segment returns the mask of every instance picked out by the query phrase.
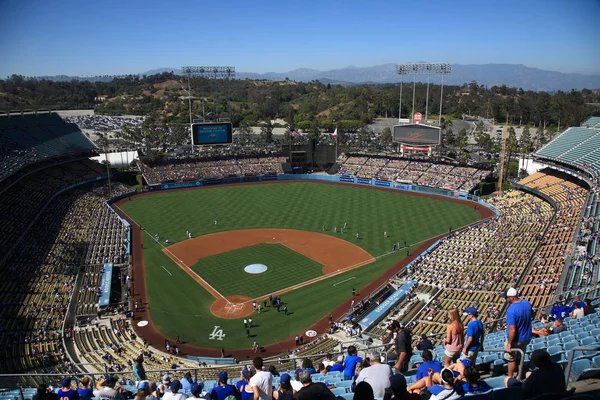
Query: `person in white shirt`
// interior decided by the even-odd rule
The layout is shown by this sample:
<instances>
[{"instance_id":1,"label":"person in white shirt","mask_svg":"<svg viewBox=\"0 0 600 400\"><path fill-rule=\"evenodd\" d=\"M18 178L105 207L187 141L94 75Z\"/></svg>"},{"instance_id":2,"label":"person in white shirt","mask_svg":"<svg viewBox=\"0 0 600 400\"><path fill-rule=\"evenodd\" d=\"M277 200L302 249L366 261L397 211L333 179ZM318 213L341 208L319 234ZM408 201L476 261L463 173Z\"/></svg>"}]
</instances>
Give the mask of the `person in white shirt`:
<instances>
[{"instance_id":1,"label":"person in white shirt","mask_svg":"<svg viewBox=\"0 0 600 400\"><path fill-rule=\"evenodd\" d=\"M570 314L571 318L575 319L580 318L582 318L584 315L584 309L576 302L575 301L573 310Z\"/></svg>"},{"instance_id":2,"label":"person in white shirt","mask_svg":"<svg viewBox=\"0 0 600 400\"><path fill-rule=\"evenodd\" d=\"M356 380L357 384L363 381L367 382L372 387L375 398L383 398L385 394L385 390L390 387L390 378L393 374L390 366L386 364L381 364L379 354L372 352L366 355L369 360L370 366L362 369Z\"/></svg>"},{"instance_id":3,"label":"person in white shirt","mask_svg":"<svg viewBox=\"0 0 600 400\"><path fill-rule=\"evenodd\" d=\"M170 385L168 390L166 392L162 397L162 400L185 400L187 399L187 395L183 393L178 393L178 392L182 387L182 386L179 380L173 380Z\"/></svg>"},{"instance_id":4,"label":"person in white shirt","mask_svg":"<svg viewBox=\"0 0 600 400\"><path fill-rule=\"evenodd\" d=\"M272 400L272 387L273 377L271 373L267 371L263 371L263 359L260 357L255 357L253 360L253 365L256 370L256 374L251 378L248 385L254 389L254 400Z\"/></svg>"}]
</instances>

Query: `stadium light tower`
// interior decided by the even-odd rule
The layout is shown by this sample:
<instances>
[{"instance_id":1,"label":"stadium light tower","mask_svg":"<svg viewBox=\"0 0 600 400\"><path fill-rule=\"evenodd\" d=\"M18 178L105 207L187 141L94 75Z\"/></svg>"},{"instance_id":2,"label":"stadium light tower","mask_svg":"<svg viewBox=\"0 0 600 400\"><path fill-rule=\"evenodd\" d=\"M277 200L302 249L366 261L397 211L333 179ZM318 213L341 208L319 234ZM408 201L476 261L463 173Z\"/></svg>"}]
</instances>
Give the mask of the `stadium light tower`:
<instances>
[{"instance_id":1,"label":"stadium light tower","mask_svg":"<svg viewBox=\"0 0 600 400\"><path fill-rule=\"evenodd\" d=\"M192 75L198 75L202 77L207 77L216 79L219 78L231 78L235 77L235 67L231 66L182 66L182 72L188 75L188 95L189 111L190 125L193 121L192 114L191 95L190 82ZM203 119L205 118L204 107L204 101L202 96L202 106L203 110L202 113Z\"/></svg>"},{"instance_id":2,"label":"stadium light tower","mask_svg":"<svg viewBox=\"0 0 600 400\"><path fill-rule=\"evenodd\" d=\"M413 100L412 107L413 115L410 120L414 122L413 118L415 113L414 107L416 82L416 75L427 75L427 94L426 101L425 120L427 120L428 112L428 99L430 75L435 75L439 74L442 76L441 85L440 112L440 126L441 124L442 103L443 95L443 75L451 73L451 64L447 63L410 63L406 64L398 64L397 67L396 73L402 76L412 74L413 76ZM402 79L401 81L401 92L402 90ZM401 98L400 100L400 108L401 106Z\"/></svg>"}]
</instances>

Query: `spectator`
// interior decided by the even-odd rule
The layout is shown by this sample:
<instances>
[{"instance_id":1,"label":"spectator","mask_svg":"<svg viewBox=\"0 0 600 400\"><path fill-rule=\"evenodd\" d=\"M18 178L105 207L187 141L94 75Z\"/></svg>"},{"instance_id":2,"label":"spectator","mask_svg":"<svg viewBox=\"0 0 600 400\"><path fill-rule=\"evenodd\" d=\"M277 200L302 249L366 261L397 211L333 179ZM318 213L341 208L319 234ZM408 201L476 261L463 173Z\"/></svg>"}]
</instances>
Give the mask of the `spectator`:
<instances>
[{"instance_id":1,"label":"spectator","mask_svg":"<svg viewBox=\"0 0 600 400\"><path fill-rule=\"evenodd\" d=\"M188 370L188 372L186 372L184 376L181 380L180 383L181 381L183 391L186 392L190 391L191 389L192 384L195 383L193 377L192 379L191 374Z\"/></svg>"},{"instance_id":2,"label":"spectator","mask_svg":"<svg viewBox=\"0 0 600 400\"><path fill-rule=\"evenodd\" d=\"M375 397L379 398L384 396L386 389L390 388L390 383L389 379L392 375L392 370L390 366L386 364L381 364L379 354L372 352L367 354L367 357L369 361L369 367L361 370L356 380L356 383L364 382L368 383L371 387Z\"/></svg>"},{"instance_id":3,"label":"spectator","mask_svg":"<svg viewBox=\"0 0 600 400\"><path fill-rule=\"evenodd\" d=\"M428 338L426 334L422 334L416 346L416 349L421 351L428 350L433 350L434 347L432 342Z\"/></svg>"},{"instance_id":4,"label":"spectator","mask_svg":"<svg viewBox=\"0 0 600 400\"><path fill-rule=\"evenodd\" d=\"M180 380L174 380L170 383L169 388L170 390L165 393L162 397L163 400L183 400L187 399L187 395L183 393L178 393L179 389L180 391L182 387Z\"/></svg>"},{"instance_id":5,"label":"spectator","mask_svg":"<svg viewBox=\"0 0 600 400\"><path fill-rule=\"evenodd\" d=\"M549 335L553 333L550 324L546 322L546 323L543 324L543 328L542 329L538 329L534 327L532 329L532 334L535 336L540 337L544 337Z\"/></svg>"},{"instance_id":6,"label":"spectator","mask_svg":"<svg viewBox=\"0 0 600 400\"><path fill-rule=\"evenodd\" d=\"M449 369L445 368L440 372L440 377L441 385L434 385L431 381L433 375L433 371L429 371L428 377L425 378L428 379L427 386L432 395L429 400L451 400L456 399L462 396L456 391L455 386L455 378L453 372Z\"/></svg>"},{"instance_id":7,"label":"spectator","mask_svg":"<svg viewBox=\"0 0 600 400\"><path fill-rule=\"evenodd\" d=\"M146 380L147 378L145 370L143 366L143 361L145 360L141 356L135 359L135 363L133 369L133 374L134 380L135 380L137 384L139 381Z\"/></svg>"},{"instance_id":8,"label":"spectator","mask_svg":"<svg viewBox=\"0 0 600 400\"><path fill-rule=\"evenodd\" d=\"M199 383L193 383L191 386L192 399L196 399L200 398L204 388L204 384L201 382L197 382Z\"/></svg>"},{"instance_id":9,"label":"spectator","mask_svg":"<svg viewBox=\"0 0 600 400\"><path fill-rule=\"evenodd\" d=\"M263 371L263 359L260 357L255 357L253 360L253 365L257 373L249 380L249 386L254 390L255 396L255 400L272 400L272 385L273 377L271 373L267 371Z\"/></svg>"},{"instance_id":10,"label":"spectator","mask_svg":"<svg viewBox=\"0 0 600 400\"><path fill-rule=\"evenodd\" d=\"M36 394L33 398L33 400L58 400L58 398L57 394L53 392L51 388L50 388L45 384L40 384L37 389L37 393Z\"/></svg>"},{"instance_id":11,"label":"spectator","mask_svg":"<svg viewBox=\"0 0 600 400\"><path fill-rule=\"evenodd\" d=\"M120 387L116 390L115 386L118 381L116 377L112 375L108 375L104 380L100 380L97 385L97 389L94 393L94 397L103 400L125 400L125 397L121 394L122 388Z\"/></svg>"},{"instance_id":12,"label":"spectator","mask_svg":"<svg viewBox=\"0 0 600 400\"><path fill-rule=\"evenodd\" d=\"M138 383L137 388L138 389L135 398L135 400L157 400L157 398L153 395L152 394L150 383L145 380Z\"/></svg>"},{"instance_id":13,"label":"spectator","mask_svg":"<svg viewBox=\"0 0 600 400\"><path fill-rule=\"evenodd\" d=\"M357 384L353 398L355 400L374 400L375 398L373 389L369 383L363 381Z\"/></svg>"},{"instance_id":14,"label":"spectator","mask_svg":"<svg viewBox=\"0 0 600 400\"><path fill-rule=\"evenodd\" d=\"M332 354L330 353L329 352L326 356L325 360L323 360L323 365L324 363L325 367L330 366L334 367L333 366L335 363L336 362L332 360Z\"/></svg>"},{"instance_id":15,"label":"spectator","mask_svg":"<svg viewBox=\"0 0 600 400\"><path fill-rule=\"evenodd\" d=\"M339 372L344 371L343 360L344 362L344 357L341 355L337 357L337 360L335 364L331 367L330 372Z\"/></svg>"},{"instance_id":16,"label":"spectator","mask_svg":"<svg viewBox=\"0 0 600 400\"><path fill-rule=\"evenodd\" d=\"M356 366L362 362L362 358L357 355L357 350L355 346L352 345L347 348L348 356L345 357L343 365L344 365L343 376L344 374L344 380L351 380L354 378L356 370Z\"/></svg>"},{"instance_id":17,"label":"spectator","mask_svg":"<svg viewBox=\"0 0 600 400\"><path fill-rule=\"evenodd\" d=\"M408 369L408 363L412 354L411 335L408 329L402 325L398 323L395 341L394 352L397 357L397 360L394 366L394 369L399 372L406 372Z\"/></svg>"},{"instance_id":18,"label":"spectator","mask_svg":"<svg viewBox=\"0 0 600 400\"><path fill-rule=\"evenodd\" d=\"M417 369L416 375L416 379L419 380L427 376L429 368L430 369L438 373L442 371L442 367L439 361L433 360L433 356L431 350L426 350L422 352L421 356L424 362L419 365Z\"/></svg>"},{"instance_id":19,"label":"spectator","mask_svg":"<svg viewBox=\"0 0 600 400\"><path fill-rule=\"evenodd\" d=\"M250 368L248 371L246 379L248 380L248 383L243 385L239 390L241 396L241 400L254 400L255 396L260 396L259 392L258 387L252 387L249 383L250 379L255 375L256 371L254 368Z\"/></svg>"},{"instance_id":20,"label":"spectator","mask_svg":"<svg viewBox=\"0 0 600 400\"><path fill-rule=\"evenodd\" d=\"M552 333L557 334L563 332L567 330L567 327L563 324L563 320L559 318L555 320L552 329Z\"/></svg>"},{"instance_id":21,"label":"spectator","mask_svg":"<svg viewBox=\"0 0 600 400\"><path fill-rule=\"evenodd\" d=\"M531 362L536 368L534 371L528 372L524 381L520 381L514 378L509 375L505 380L505 387L520 387L522 391L521 393L523 398L530 398L549 393L560 393L566 390L565 378L562 368L551 360L549 353L543 349L533 350L531 357Z\"/></svg>"},{"instance_id":22,"label":"spectator","mask_svg":"<svg viewBox=\"0 0 600 400\"><path fill-rule=\"evenodd\" d=\"M244 387L248 384L249 374L249 370L245 368L241 370L240 379L235 385L238 391L241 393L243 388Z\"/></svg>"},{"instance_id":23,"label":"spectator","mask_svg":"<svg viewBox=\"0 0 600 400\"><path fill-rule=\"evenodd\" d=\"M283 373L280 378L280 385L278 389L273 392L273 399L278 400L293 400L297 392L292 388L291 383L291 377L288 373Z\"/></svg>"},{"instance_id":24,"label":"spectator","mask_svg":"<svg viewBox=\"0 0 600 400\"><path fill-rule=\"evenodd\" d=\"M268 367L269 371L272 375L274 377L279 377L280 375L281 374L277 371L275 366L273 365L272 365Z\"/></svg>"},{"instance_id":25,"label":"spectator","mask_svg":"<svg viewBox=\"0 0 600 400\"><path fill-rule=\"evenodd\" d=\"M466 382L462 383L462 389L465 394L468 393L473 394L484 393L493 389L484 381L480 380L480 374L474 366L469 366L464 369L464 378Z\"/></svg>"},{"instance_id":26,"label":"spectator","mask_svg":"<svg viewBox=\"0 0 600 400\"><path fill-rule=\"evenodd\" d=\"M525 299L520 299L518 292L515 288L509 288L505 294L506 300L509 304L506 314L507 334L507 340L505 346L504 358L508 363L508 376L513 377L514 373L517 372L520 358L520 352L510 350L513 349L519 349L525 352L528 344L532 337L532 305Z\"/></svg>"},{"instance_id":27,"label":"spectator","mask_svg":"<svg viewBox=\"0 0 600 400\"><path fill-rule=\"evenodd\" d=\"M78 392L80 397L82 400L89 399L94 397L93 390L93 389L89 387L90 381L90 377L86 376L81 379L80 384L80 388L78 388Z\"/></svg>"},{"instance_id":28,"label":"spectator","mask_svg":"<svg viewBox=\"0 0 600 400\"><path fill-rule=\"evenodd\" d=\"M579 302L574 302L573 307L574 307L570 314L570 317L574 319L580 318L584 316L585 315L584 310L580 304Z\"/></svg>"},{"instance_id":29,"label":"spectator","mask_svg":"<svg viewBox=\"0 0 600 400\"><path fill-rule=\"evenodd\" d=\"M465 344L463 350L464 355L474 364L479 351L483 345L485 335L484 332L484 328L482 322L477 318L478 312L476 308L471 306L467 308L465 313L469 320L467 328Z\"/></svg>"},{"instance_id":30,"label":"spectator","mask_svg":"<svg viewBox=\"0 0 600 400\"><path fill-rule=\"evenodd\" d=\"M299 375L299 379L303 387L297 392L296 399L299 400L312 400L316 398L324 400L327 399L335 400L335 395L321 382L315 382L313 383L310 375L307 370L302 370Z\"/></svg>"},{"instance_id":31,"label":"spectator","mask_svg":"<svg viewBox=\"0 0 600 400\"><path fill-rule=\"evenodd\" d=\"M390 384L392 396L388 395L384 396L384 400L422 400L421 396L417 394L412 394L407 391L407 385L406 378L400 374L395 374L390 379Z\"/></svg>"},{"instance_id":32,"label":"spectator","mask_svg":"<svg viewBox=\"0 0 600 400\"><path fill-rule=\"evenodd\" d=\"M595 310L591 303L591 300L589 299L585 299L584 302L585 306L584 307L584 316L587 315L591 314L595 312Z\"/></svg>"},{"instance_id":33,"label":"spectator","mask_svg":"<svg viewBox=\"0 0 600 400\"><path fill-rule=\"evenodd\" d=\"M71 382L72 382L70 377L66 377L68 378L64 378L61 382L61 389L58 390L57 394L59 398L59 399L63 400L68 398L70 400L79 400L80 397L77 391L71 388Z\"/></svg>"},{"instance_id":34,"label":"spectator","mask_svg":"<svg viewBox=\"0 0 600 400\"><path fill-rule=\"evenodd\" d=\"M449 323L446 329L446 337L443 343L445 347L444 360L445 367L448 367L452 362L456 361L459 357L463 348L463 340L464 328L457 309L451 309L448 313Z\"/></svg>"},{"instance_id":35,"label":"spectator","mask_svg":"<svg viewBox=\"0 0 600 400\"><path fill-rule=\"evenodd\" d=\"M310 358L305 358L302 362L302 369L306 369L308 370L310 374L312 374L316 373L316 371Z\"/></svg>"},{"instance_id":36,"label":"spectator","mask_svg":"<svg viewBox=\"0 0 600 400\"><path fill-rule=\"evenodd\" d=\"M226 371L221 371L218 375L218 385L213 388L210 394L210 398L213 400L225 400L227 397L232 396L237 397L235 398L240 399L239 393L235 386L228 384L228 375Z\"/></svg>"}]
</instances>

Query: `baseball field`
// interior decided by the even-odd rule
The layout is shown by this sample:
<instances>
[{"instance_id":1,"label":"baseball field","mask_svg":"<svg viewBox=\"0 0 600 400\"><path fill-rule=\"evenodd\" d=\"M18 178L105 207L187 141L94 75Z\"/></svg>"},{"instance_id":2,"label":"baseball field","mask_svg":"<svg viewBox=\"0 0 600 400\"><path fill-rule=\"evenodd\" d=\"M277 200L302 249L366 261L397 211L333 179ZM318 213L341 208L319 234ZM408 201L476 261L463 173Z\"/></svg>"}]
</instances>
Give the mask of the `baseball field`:
<instances>
[{"instance_id":1,"label":"baseball field","mask_svg":"<svg viewBox=\"0 0 600 400\"><path fill-rule=\"evenodd\" d=\"M219 186L147 194L119 202L116 207L143 229L136 231L144 246L134 249L134 262L143 265L141 272L134 272L134 295L142 299L144 316L150 319L151 333L172 338L178 336L188 345L206 348L249 349L255 341L275 351L288 351L289 339L329 315L352 297L352 289L357 290L356 301L369 293L363 289L429 239L479 220L482 216L472 205L436 198L357 186L308 182L290 182ZM252 303L262 304L270 296L281 297L280 311L268 305L257 312ZM243 323L244 318L253 318L249 338Z\"/></svg>"}]
</instances>

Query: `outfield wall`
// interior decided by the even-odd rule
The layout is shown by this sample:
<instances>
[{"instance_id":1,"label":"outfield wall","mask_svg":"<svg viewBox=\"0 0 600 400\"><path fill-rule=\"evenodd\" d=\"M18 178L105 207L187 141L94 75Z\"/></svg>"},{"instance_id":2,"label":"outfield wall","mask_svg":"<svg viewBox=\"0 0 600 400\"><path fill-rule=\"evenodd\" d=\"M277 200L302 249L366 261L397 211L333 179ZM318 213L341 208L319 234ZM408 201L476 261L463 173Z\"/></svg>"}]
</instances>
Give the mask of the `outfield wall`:
<instances>
[{"instance_id":1,"label":"outfield wall","mask_svg":"<svg viewBox=\"0 0 600 400\"><path fill-rule=\"evenodd\" d=\"M482 200L477 196L472 195L464 191L453 190L422 186L406 183L401 183L389 181L354 177L348 176L340 176L313 174L283 174L281 175L251 176L239 177L231 177L219 179L212 179L172 183L157 184L149 186L149 191L156 191L207 186L212 186L222 184L228 184L254 182L277 181L304 180L314 180L330 182L340 182L352 184L359 186L368 186L385 187L402 191L414 192L476 202L490 209L500 216L500 212L496 208ZM121 197L113 199L111 203L122 198L128 196L126 195Z\"/></svg>"}]
</instances>

